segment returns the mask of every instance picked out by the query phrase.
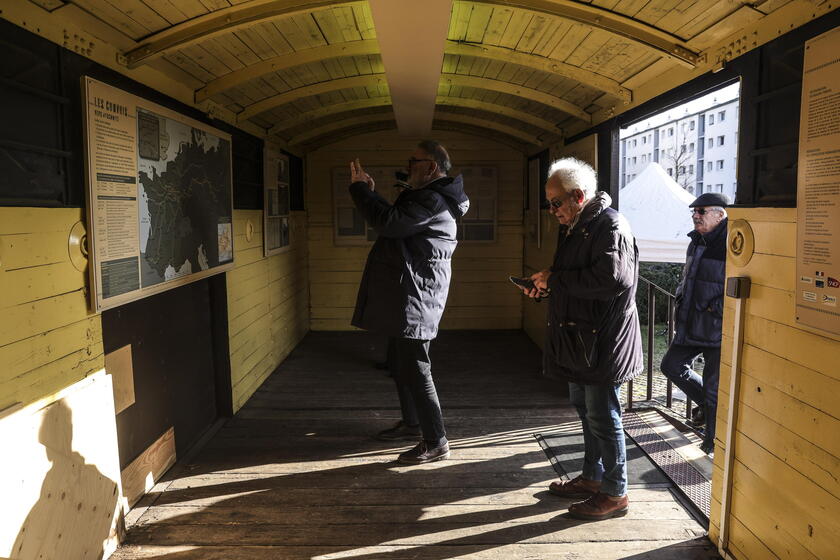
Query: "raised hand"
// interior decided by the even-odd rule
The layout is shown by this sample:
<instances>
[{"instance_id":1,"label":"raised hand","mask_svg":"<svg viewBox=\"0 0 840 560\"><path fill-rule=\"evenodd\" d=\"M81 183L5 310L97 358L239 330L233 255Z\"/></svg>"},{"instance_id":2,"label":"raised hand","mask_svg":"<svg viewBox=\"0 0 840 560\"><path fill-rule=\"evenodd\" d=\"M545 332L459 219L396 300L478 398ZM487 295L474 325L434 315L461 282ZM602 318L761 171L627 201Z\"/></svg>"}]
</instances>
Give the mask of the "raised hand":
<instances>
[{"instance_id":1,"label":"raised hand","mask_svg":"<svg viewBox=\"0 0 840 560\"><path fill-rule=\"evenodd\" d=\"M359 182L363 182L367 183L370 189L374 191L375 184L374 180L364 171L358 157L355 160L350 162L351 183Z\"/></svg>"}]
</instances>

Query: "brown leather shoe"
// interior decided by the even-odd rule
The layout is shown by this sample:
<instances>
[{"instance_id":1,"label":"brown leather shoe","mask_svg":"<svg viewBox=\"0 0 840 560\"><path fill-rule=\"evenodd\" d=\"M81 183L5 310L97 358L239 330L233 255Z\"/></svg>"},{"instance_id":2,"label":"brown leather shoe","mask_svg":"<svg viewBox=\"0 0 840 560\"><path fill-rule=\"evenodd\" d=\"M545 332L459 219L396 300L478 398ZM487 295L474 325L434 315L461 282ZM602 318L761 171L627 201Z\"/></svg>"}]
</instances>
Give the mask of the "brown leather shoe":
<instances>
[{"instance_id":1,"label":"brown leather shoe","mask_svg":"<svg viewBox=\"0 0 840 560\"><path fill-rule=\"evenodd\" d=\"M549 492L556 495L567 498L587 498L594 495L600 490L601 482L584 479L581 475L569 480L560 480L552 482L549 487Z\"/></svg>"},{"instance_id":2,"label":"brown leather shoe","mask_svg":"<svg viewBox=\"0 0 840 560\"><path fill-rule=\"evenodd\" d=\"M629 508L629 501L627 495L617 498L599 492L586 500L572 504L569 508L569 513L573 518L588 520L602 520L626 515Z\"/></svg>"}]
</instances>

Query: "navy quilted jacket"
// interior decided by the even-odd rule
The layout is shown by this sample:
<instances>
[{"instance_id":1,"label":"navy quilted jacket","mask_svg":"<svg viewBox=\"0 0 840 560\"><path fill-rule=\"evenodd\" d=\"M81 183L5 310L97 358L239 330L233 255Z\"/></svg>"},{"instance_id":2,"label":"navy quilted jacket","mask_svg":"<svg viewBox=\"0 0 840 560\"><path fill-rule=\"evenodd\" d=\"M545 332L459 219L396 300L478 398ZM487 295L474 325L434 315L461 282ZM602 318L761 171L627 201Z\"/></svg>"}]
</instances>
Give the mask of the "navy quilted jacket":
<instances>
[{"instance_id":1,"label":"navy quilted jacket","mask_svg":"<svg viewBox=\"0 0 840 560\"><path fill-rule=\"evenodd\" d=\"M686 261L681 282L677 289L676 332L673 343L678 344L705 347L716 347L721 345L725 272L727 227L729 221L725 218L715 229L703 236L694 230L688 234L691 239L687 252Z\"/></svg>"}]
</instances>

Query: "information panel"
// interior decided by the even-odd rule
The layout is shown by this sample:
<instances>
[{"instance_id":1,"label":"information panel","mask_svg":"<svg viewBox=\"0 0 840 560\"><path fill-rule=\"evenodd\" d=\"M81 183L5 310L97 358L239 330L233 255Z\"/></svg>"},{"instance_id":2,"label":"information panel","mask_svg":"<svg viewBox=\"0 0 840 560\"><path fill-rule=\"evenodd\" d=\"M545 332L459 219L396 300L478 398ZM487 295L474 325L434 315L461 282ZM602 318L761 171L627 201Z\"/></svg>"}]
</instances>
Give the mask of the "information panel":
<instances>
[{"instance_id":1,"label":"information panel","mask_svg":"<svg viewBox=\"0 0 840 560\"><path fill-rule=\"evenodd\" d=\"M233 263L231 144L230 135L143 99L88 77L83 77L88 187L88 238L93 290L90 305L97 311L113 307L227 270Z\"/></svg>"},{"instance_id":2,"label":"information panel","mask_svg":"<svg viewBox=\"0 0 840 560\"><path fill-rule=\"evenodd\" d=\"M840 237L840 56L840 27L806 42L804 59L799 147L797 196L797 244L796 319L800 323L834 333L840 333L840 308L837 301L840 296L840 259L837 242Z\"/></svg>"}]
</instances>

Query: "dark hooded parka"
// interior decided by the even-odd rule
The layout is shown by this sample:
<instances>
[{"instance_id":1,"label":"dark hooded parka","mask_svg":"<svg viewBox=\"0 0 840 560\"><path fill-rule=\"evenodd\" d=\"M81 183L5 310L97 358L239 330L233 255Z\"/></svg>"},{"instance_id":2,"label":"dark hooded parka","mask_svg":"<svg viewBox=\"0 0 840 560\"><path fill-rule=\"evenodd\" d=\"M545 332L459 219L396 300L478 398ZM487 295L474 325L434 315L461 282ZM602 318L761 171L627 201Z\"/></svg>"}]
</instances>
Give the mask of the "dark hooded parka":
<instances>
[{"instance_id":1,"label":"dark hooded parka","mask_svg":"<svg viewBox=\"0 0 840 560\"><path fill-rule=\"evenodd\" d=\"M638 273L638 250L627 220L610 206L611 198L605 192L599 192L582 208L576 223L570 227L562 225L548 283L550 289L547 332L544 353L544 369L549 376L581 384L618 384L633 378L643 367L640 327L635 301Z\"/></svg>"},{"instance_id":2,"label":"dark hooded parka","mask_svg":"<svg viewBox=\"0 0 840 560\"><path fill-rule=\"evenodd\" d=\"M392 205L362 181L350 185L350 192L356 206L378 236L369 253L360 286L352 322L354 326L395 337L428 340L435 339L448 294L451 275L451 259L457 244L457 228L456 219L465 214L469 207L469 200L464 192L462 178L442 177L419 189L410 189L401 193Z\"/></svg>"}]
</instances>

